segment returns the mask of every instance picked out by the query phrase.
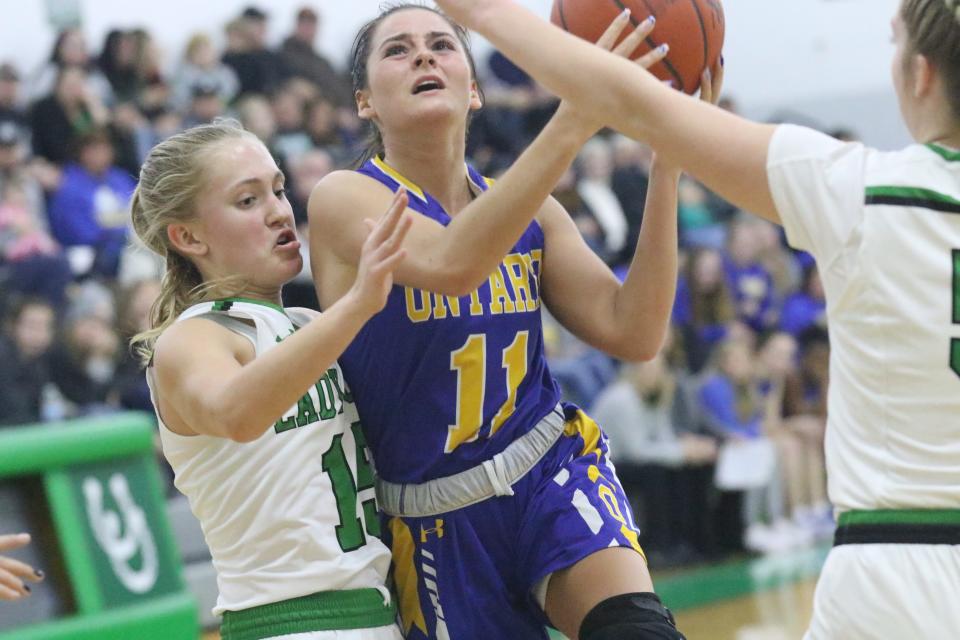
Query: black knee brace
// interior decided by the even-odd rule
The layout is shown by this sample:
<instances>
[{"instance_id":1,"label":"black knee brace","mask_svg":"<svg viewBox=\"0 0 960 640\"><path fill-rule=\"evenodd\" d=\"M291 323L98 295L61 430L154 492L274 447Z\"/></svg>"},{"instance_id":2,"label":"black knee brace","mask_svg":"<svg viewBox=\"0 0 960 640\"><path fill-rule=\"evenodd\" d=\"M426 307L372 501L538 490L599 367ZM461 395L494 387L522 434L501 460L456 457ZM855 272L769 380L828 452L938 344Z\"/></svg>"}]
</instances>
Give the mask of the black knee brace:
<instances>
[{"instance_id":1,"label":"black knee brace","mask_svg":"<svg viewBox=\"0 0 960 640\"><path fill-rule=\"evenodd\" d=\"M579 640L685 640L684 636L676 629L674 618L670 612L661 602L658 596L651 592L639 592L614 596L599 603L586 615L579 629Z\"/></svg>"}]
</instances>

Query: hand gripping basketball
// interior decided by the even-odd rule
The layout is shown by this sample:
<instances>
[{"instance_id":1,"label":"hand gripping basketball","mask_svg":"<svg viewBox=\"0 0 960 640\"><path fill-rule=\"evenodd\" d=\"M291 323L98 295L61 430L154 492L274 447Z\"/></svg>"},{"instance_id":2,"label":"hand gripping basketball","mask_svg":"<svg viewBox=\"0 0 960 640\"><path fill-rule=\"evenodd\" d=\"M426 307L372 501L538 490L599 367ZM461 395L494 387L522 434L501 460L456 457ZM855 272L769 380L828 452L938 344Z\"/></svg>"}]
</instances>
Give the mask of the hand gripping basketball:
<instances>
[{"instance_id":1,"label":"hand gripping basketball","mask_svg":"<svg viewBox=\"0 0 960 640\"><path fill-rule=\"evenodd\" d=\"M624 31L630 23L630 11L622 11L610 24L596 42L596 45L621 57L628 58L632 52L636 51L639 44L645 40L653 30L655 25L655 19L644 20L632 32L621 38ZM585 137L589 138L606 123L587 118L568 103L563 101L557 114L558 118L569 118L574 119L584 127ZM669 50L669 46L665 43L641 55L634 60L637 64L646 69L663 59Z\"/></svg>"}]
</instances>

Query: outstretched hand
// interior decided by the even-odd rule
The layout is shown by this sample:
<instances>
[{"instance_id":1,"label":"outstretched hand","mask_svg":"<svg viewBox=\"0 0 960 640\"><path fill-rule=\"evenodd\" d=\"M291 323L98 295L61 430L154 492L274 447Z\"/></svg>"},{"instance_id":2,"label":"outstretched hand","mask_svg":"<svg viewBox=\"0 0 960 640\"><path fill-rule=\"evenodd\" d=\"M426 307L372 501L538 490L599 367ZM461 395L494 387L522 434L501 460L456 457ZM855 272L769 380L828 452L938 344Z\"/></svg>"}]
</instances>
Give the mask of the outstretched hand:
<instances>
[{"instance_id":1,"label":"outstretched hand","mask_svg":"<svg viewBox=\"0 0 960 640\"><path fill-rule=\"evenodd\" d=\"M413 222L412 218L404 213L409 200L405 189L398 189L389 207L377 222L365 218L369 233L362 247L357 276L353 288L354 295L366 311L372 315L382 310L386 303L387 297L393 285L393 272L406 255L406 250L402 248L402 244Z\"/></svg>"},{"instance_id":2,"label":"outstretched hand","mask_svg":"<svg viewBox=\"0 0 960 640\"><path fill-rule=\"evenodd\" d=\"M43 573L24 563L5 556L0 555L0 600L19 600L29 595L31 590L25 581L28 580L35 583L43 579ZM0 535L0 552L10 551L27 545L30 541L30 534Z\"/></svg>"},{"instance_id":3,"label":"outstretched hand","mask_svg":"<svg viewBox=\"0 0 960 640\"><path fill-rule=\"evenodd\" d=\"M597 41L596 45L603 49L625 58L629 58L651 33L655 25L655 20L648 18L642 22L617 44L618 39L630 23L630 12L625 10L618 15ZM584 134L589 138L606 123L589 118L565 101L563 101L558 111L557 117L572 120L583 127ZM665 43L636 58L634 62L646 70L664 58L669 50L669 45Z\"/></svg>"}]
</instances>

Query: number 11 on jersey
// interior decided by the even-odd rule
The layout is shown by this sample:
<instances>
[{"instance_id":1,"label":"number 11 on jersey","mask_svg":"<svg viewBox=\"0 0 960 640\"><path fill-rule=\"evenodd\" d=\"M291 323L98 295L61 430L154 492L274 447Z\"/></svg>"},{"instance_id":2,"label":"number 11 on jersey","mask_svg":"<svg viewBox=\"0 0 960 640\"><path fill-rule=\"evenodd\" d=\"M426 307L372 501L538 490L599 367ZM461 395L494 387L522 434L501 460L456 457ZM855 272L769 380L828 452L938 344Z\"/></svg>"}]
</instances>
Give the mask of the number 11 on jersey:
<instances>
[{"instance_id":1,"label":"number 11 on jersey","mask_svg":"<svg viewBox=\"0 0 960 640\"><path fill-rule=\"evenodd\" d=\"M954 325L960 327L960 249L954 249L952 252L952 320ZM952 338L950 342L950 368L960 377L960 338Z\"/></svg>"}]
</instances>

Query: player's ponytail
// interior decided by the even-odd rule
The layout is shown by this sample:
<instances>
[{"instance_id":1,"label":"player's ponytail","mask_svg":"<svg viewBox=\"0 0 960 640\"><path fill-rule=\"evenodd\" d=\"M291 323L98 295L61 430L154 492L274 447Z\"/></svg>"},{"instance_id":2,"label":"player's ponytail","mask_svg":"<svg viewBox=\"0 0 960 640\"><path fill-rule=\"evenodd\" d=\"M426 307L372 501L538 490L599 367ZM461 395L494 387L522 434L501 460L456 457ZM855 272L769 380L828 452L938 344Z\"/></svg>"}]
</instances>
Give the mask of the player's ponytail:
<instances>
[{"instance_id":1,"label":"player's ponytail","mask_svg":"<svg viewBox=\"0 0 960 640\"><path fill-rule=\"evenodd\" d=\"M944 83L947 97L956 122L960 123L960 0L903 0L901 16L905 25L912 52L925 56L938 72Z\"/></svg>"},{"instance_id":2,"label":"player's ponytail","mask_svg":"<svg viewBox=\"0 0 960 640\"><path fill-rule=\"evenodd\" d=\"M194 203L203 185L204 171L204 160L214 145L225 140L248 136L256 140L234 120L218 120L212 124L195 127L173 136L156 146L150 153L141 168L139 182L131 201L131 215L134 231L146 246L165 260L166 266L161 285L161 292L150 311L150 329L133 336L131 346L146 364L150 361L155 340L188 307L204 299L215 283L205 282L194 264L171 248L166 229L172 223L189 221L195 217Z\"/></svg>"}]
</instances>

